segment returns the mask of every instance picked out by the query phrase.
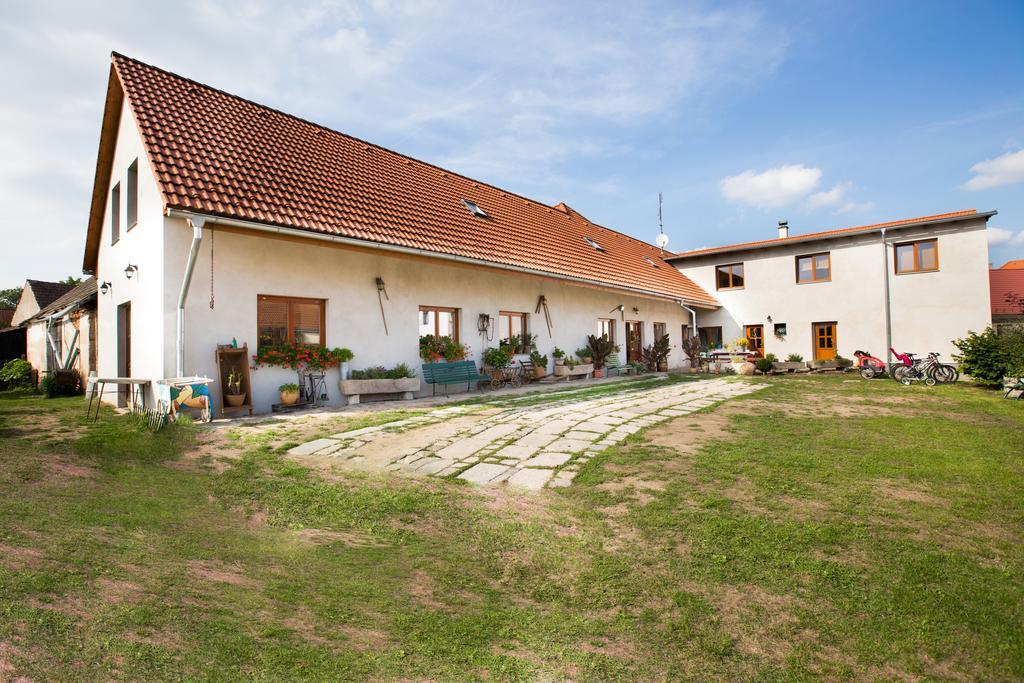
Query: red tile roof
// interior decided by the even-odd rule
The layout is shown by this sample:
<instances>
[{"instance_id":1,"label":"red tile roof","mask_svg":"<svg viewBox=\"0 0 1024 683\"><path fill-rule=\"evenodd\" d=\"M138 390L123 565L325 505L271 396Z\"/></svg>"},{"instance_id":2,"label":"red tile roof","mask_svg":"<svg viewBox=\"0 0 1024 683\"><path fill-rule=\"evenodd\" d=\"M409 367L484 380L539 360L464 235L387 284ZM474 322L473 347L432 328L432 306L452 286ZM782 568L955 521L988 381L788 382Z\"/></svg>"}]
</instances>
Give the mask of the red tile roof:
<instances>
[{"instance_id":1,"label":"red tile roof","mask_svg":"<svg viewBox=\"0 0 1024 683\"><path fill-rule=\"evenodd\" d=\"M692 257L723 252L779 246L788 244L825 239L856 233L874 232L883 228L899 227L973 216L989 216L995 212L987 212L980 214L974 209L960 211L914 218L904 219L862 226L828 230L787 237L742 243L725 246L700 249L678 253L672 257L667 257L668 260L679 260Z\"/></svg>"},{"instance_id":2,"label":"red tile roof","mask_svg":"<svg viewBox=\"0 0 1024 683\"><path fill-rule=\"evenodd\" d=\"M44 308L76 287L76 285L62 282L53 282L34 280L29 279L25 283L33 292L37 304L41 309Z\"/></svg>"},{"instance_id":3,"label":"red tile roof","mask_svg":"<svg viewBox=\"0 0 1024 683\"><path fill-rule=\"evenodd\" d=\"M1007 270L1020 269L1024 269L1024 259L1019 259L1017 260L1012 260L1005 263L1000 269Z\"/></svg>"},{"instance_id":4,"label":"red tile roof","mask_svg":"<svg viewBox=\"0 0 1024 683\"><path fill-rule=\"evenodd\" d=\"M1024 315L1024 311L1019 303L1024 297L1024 269L1009 269L1003 268L990 270L990 284L992 315Z\"/></svg>"},{"instance_id":5,"label":"red tile roof","mask_svg":"<svg viewBox=\"0 0 1024 683\"><path fill-rule=\"evenodd\" d=\"M715 299L662 259L656 247L591 222L563 204L552 207L226 93L114 53L96 178L104 193L109 172L111 132L117 130L109 111L117 106L121 87L133 113L168 208L267 224L414 249L584 280L600 285L637 290L707 306L718 306ZM104 199L95 189L85 261L86 270L94 270ZM475 202L490 218L473 217L461 200ZM594 249L585 238L593 239L603 250Z\"/></svg>"}]
</instances>

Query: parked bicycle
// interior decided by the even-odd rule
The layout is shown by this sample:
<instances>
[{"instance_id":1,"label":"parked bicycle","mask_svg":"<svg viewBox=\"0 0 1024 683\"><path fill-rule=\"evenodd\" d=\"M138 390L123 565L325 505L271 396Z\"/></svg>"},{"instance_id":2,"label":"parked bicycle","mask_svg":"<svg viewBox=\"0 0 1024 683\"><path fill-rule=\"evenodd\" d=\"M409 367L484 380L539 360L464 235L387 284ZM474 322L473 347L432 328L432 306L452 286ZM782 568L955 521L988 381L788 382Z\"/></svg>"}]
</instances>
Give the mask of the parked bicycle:
<instances>
[{"instance_id":1,"label":"parked bicycle","mask_svg":"<svg viewBox=\"0 0 1024 683\"><path fill-rule=\"evenodd\" d=\"M929 386L955 382L959 379L959 373L955 366L948 364L940 363L939 354L931 352L923 359L917 359L913 353L897 354L893 352L902 364L895 364L891 373L894 379L905 385L909 385L915 382L922 382Z\"/></svg>"}]
</instances>

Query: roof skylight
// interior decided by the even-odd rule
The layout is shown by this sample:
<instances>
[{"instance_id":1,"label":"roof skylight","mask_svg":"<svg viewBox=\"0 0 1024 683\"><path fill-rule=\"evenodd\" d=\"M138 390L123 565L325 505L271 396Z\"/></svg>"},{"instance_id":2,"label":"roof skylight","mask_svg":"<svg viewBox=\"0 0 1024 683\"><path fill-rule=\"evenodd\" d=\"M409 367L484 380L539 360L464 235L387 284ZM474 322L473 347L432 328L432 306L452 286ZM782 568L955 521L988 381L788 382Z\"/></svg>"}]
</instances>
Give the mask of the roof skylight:
<instances>
[{"instance_id":1,"label":"roof skylight","mask_svg":"<svg viewBox=\"0 0 1024 683\"><path fill-rule=\"evenodd\" d=\"M658 268L658 266L651 258L644 256L644 260L650 265L655 268Z\"/></svg>"},{"instance_id":2,"label":"roof skylight","mask_svg":"<svg viewBox=\"0 0 1024 683\"><path fill-rule=\"evenodd\" d=\"M606 250L601 246L594 240L589 237L584 237L585 241L592 247L596 250L604 252Z\"/></svg>"},{"instance_id":3,"label":"roof skylight","mask_svg":"<svg viewBox=\"0 0 1024 683\"><path fill-rule=\"evenodd\" d=\"M489 218L488 214L481 209L477 204L471 201L466 199L462 199L462 201L468 210L475 216L482 218Z\"/></svg>"}]
</instances>

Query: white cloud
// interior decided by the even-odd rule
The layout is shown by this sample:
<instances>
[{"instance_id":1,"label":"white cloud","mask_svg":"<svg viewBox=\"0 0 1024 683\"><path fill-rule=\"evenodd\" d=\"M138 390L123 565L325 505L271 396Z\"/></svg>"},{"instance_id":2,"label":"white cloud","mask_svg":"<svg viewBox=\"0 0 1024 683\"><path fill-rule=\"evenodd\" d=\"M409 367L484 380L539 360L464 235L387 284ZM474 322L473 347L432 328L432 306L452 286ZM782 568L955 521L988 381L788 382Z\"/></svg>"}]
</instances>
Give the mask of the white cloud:
<instances>
[{"instance_id":1,"label":"white cloud","mask_svg":"<svg viewBox=\"0 0 1024 683\"><path fill-rule=\"evenodd\" d=\"M1024 149L1013 152L1008 152L998 157L977 163L970 170L976 175L969 179L961 188L972 191L986 189L1014 183L1024 182Z\"/></svg>"},{"instance_id":2,"label":"white cloud","mask_svg":"<svg viewBox=\"0 0 1024 683\"><path fill-rule=\"evenodd\" d=\"M815 193L810 196L807 203L808 209L813 210L823 207L840 205L842 203L848 190L852 187L852 183L848 182L841 182L832 187L830 190Z\"/></svg>"},{"instance_id":3,"label":"white cloud","mask_svg":"<svg viewBox=\"0 0 1024 683\"><path fill-rule=\"evenodd\" d=\"M761 208L775 208L790 205L804 198L818 186L822 173L822 169L798 165L785 165L780 167L768 169L762 172L747 170L737 175L724 178L720 181L720 190L724 197L730 200Z\"/></svg>"},{"instance_id":4,"label":"white cloud","mask_svg":"<svg viewBox=\"0 0 1024 683\"><path fill-rule=\"evenodd\" d=\"M990 246L1008 245L1011 246L1024 246L1024 230L1016 232L1007 229L994 227L987 228L988 238L988 242Z\"/></svg>"},{"instance_id":5,"label":"white cloud","mask_svg":"<svg viewBox=\"0 0 1024 683\"><path fill-rule=\"evenodd\" d=\"M870 210L874 208L875 204L871 201L855 202L850 201L845 203L834 211L838 214L853 213L862 213Z\"/></svg>"}]
</instances>

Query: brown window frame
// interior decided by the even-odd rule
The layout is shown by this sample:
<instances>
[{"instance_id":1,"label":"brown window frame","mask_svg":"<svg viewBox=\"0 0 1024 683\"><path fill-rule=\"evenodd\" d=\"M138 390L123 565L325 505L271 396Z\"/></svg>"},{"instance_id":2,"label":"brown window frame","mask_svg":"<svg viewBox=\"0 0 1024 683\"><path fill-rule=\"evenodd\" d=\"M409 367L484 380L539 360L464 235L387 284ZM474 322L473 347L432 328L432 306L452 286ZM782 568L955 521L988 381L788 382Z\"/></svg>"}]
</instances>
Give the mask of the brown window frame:
<instances>
[{"instance_id":1,"label":"brown window frame","mask_svg":"<svg viewBox=\"0 0 1024 683\"><path fill-rule=\"evenodd\" d=\"M795 276L797 284L811 284L825 282L831 282L831 258L830 251L807 254L797 255L794 262L795 266ZM814 263L814 258L825 255L828 259L828 277L820 279L816 277L816 269ZM800 259L811 259L810 279L804 280L800 280Z\"/></svg>"},{"instance_id":2,"label":"brown window frame","mask_svg":"<svg viewBox=\"0 0 1024 683\"><path fill-rule=\"evenodd\" d=\"M652 325L653 335L654 341L658 341L663 336L667 336L668 332L668 328L667 323L661 322L653 322ZM661 333L659 335L659 327Z\"/></svg>"},{"instance_id":3,"label":"brown window frame","mask_svg":"<svg viewBox=\"0 0 1024 683\"><path fill-rule=\"evenodd\" d=\"M111 245L116 244L120 238L121 216L120 204L121 188L120 181L111 188L110 195L110 203L111 219L110 223L111 237Z\"/></svg>"},{"instance_id":4,"label":"brown window frame","mask_svg":"<svg viewBox=\"0 0 1024 683\"><path fill-rule=\"evenodd\" d=\"M698 327L698 338L701 338L702 345L707 346L709 350L724 348L724 335L722 325L716 326L708 326ZM717 330L718 346L712 347L709 334L708 333L709 330Z\"/></svg>"},{"instance_id":5,"label":"brown window frame","mask_svg":"<svg viewBox=\"0 0 1024 683\"><path fill-rule=\"evenodd\" d=\"M260 316L260 302L264 301L290 304L288 308L287 335L289 345L295 343L295 333L293 305L297 303L306 304L316 303L320 305L320 342L315 346L326 347L326 299L277 295L257 294L257 349L260 345L259 332L262 327Z\"/></svg>"},{"instance_id":6,"label":"brown window frame","mask_svg":"<svg viewBox=\"0 0 1024 683\"><path fill-rule=\"evenodd\" d=\"M940 262L939 257L938 238L928 238L897 243L893 244L893 254L894 270L895 274L899 275L934 272L939 271L939 266ZM929 242L934 243L935 261L935 268L923 269L920 266L920 245ZM914 266L912 270L900 270L898 257L899 247L913 247L914 262Z\"/></svg>"},{"instance_id":7,"label":"brown window frame","mask_svg":"<svg viewBox=\"0 0 1024 683\"><path fill-rule=\"evenodd\" d=\"M136 158L128 167L126 175L126 231L129 231L138 224L138 159Z\"/></svg>"},{"instance_id":8,"label":"brown window frame","mask_svg":"<svg viewBox=\"0 0 1024 683\"><path fill-rule=\"evenodd\" d=\"M528 334L528 313L524 312L508 311L499 311L499 327L498 331L499 335L499 339L507 339L512 336L511 327L513 318L520 318L522 322L522 335ZM506 317L508 320L508 334L504 334L503 327Z\"/></svg>"},{"instance_id":9,"label":"brown window frame","mask_svg":"<svg viewBox=\"0 0 1024 683\"><path fill-rule=\"evenodd\" d=\"M744 262L736 262L732 263L715 265L715 272L716 288L718 291L742 289L745 289L746 278ZM725 268L729 269L729 282L733 284L735 277L734 269L737 265L744 271L741 275L743 281L743 285L737 285L731 284L725 287L720 286L718 277L720 268Z\"/></svg>"},{"instance_id":10,"label":"brown window frame","mask_svg":"<svg viewBox=\"0 0 1024 683\"><path fill-rule=\"evenodd\" d=\"M602 330L602 323L608 323L608 331L609 329L608 337L612 344L616 344L616 320L613 318L598 318L598 332L599 336L605 336L605 334Z\"/></svg>"},{"instance_id":11,"label":"brown window frame","mask_svg":"<svg viewBox=\"0 0 1024 683\"><path fill-rule=\"evenodd\" d=\"M446 312L452 314L454 333L453 339L456 343L460 343L460 322L459 309L454 307L447 307L422 305L417 308L420 315L424 312ZM439 334L439 318L436 314L434 326L435 330L433 334L437 337L444 336Z\"/></svg>"}]
</instances>

